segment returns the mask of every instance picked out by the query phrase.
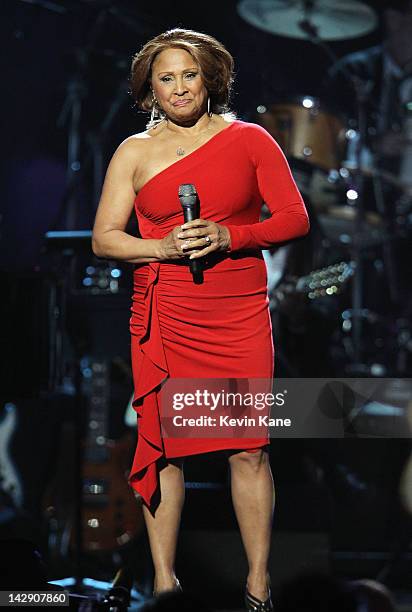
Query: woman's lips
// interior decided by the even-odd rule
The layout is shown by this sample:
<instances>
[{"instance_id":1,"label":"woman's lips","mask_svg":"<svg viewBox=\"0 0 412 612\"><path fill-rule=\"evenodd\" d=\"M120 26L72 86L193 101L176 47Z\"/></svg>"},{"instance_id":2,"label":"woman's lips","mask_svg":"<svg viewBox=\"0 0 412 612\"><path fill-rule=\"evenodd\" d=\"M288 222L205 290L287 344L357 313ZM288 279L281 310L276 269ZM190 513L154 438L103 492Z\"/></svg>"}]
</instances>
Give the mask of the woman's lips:
<instances>
[{"instance_id":1,"label":"woman's lips","mask_svg":"<svg viewBox=\"0 0 412 612\"><path fill-rule=\"evenodd\" d=\"M184 100L179 100L172 104L175 106L183 106L189 103L192 100L186 99Z\"/></svg>"}]
</instances>

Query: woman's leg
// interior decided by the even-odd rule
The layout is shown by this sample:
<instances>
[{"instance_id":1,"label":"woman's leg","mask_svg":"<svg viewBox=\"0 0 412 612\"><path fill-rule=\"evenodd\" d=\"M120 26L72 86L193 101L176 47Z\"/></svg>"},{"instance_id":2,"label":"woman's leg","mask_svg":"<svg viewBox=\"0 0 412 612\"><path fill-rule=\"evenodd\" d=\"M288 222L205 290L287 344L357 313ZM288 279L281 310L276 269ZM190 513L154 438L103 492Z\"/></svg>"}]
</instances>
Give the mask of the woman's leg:
<instances>
[{"instance_id":1,"label":"woman's leg","mask_svg":"<svg viewBox=\"0 0 412 612\"><path fill-rule=\"evenodd\" d=\"M242 451L231 454L229 458L231 473L231 489L233 503L247 557L249 568L247 580L247 587L250 593L260 600L265 600L268 596L267 579L273 515L275 500L275 492L268 454L263 448L255 452Z\"/></svg>"},{"instance_id":2,"label":"woman's leg","mask_svg":"<svg viewBox=\"0 0 412 612\"><path fill-rule=\"evenodd\" d=\"M169 460L168 464L159 472L161 500L154 514L144 505L143 512L147 530L155 573L154 582L154 589L156 593L174 588L177 584L174 568L177 540L180 523L181 513L184 501L185 493L183 471L183 460Z\"/></svg>"}]
</instances>

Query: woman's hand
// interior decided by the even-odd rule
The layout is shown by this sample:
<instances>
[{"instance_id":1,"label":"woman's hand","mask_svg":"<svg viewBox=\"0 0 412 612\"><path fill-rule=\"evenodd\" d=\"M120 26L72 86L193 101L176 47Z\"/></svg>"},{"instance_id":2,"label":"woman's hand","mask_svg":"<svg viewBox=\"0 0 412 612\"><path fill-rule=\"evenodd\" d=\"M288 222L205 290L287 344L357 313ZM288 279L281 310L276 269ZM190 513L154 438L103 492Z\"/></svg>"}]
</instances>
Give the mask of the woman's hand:
<instances>
[{"instance_id":1,"label":"woman's hand","mask_svg":"<svg viewBox=\"0 0 412 612\"><path fill-rule=\"evenodd\" d=\"M186 252L182 248L184 241L178 238L178 235L181 231L181 226L176 226L173 230L162 239L160 241L160 260L165 260L176 259L181 258L186 256Z\"/></svg>"},{"instance_id":2,"label":"woman's hand","mask_svg":"<svg viewBox=\"0 0 412 612\"><path fill-rule=\"evenodd\" d=\"M166 236L160 242L161 259L165 260L185 257L189 257L190 259L202 257L214 251L227 251L230 247L230 232L225 226L209 221L201 219L197 219L176 227Z\"/></svg>"},{"instance_id":3,"label":"woman's hand","mask_svg":"<svg viewBox=\"0 0 412 612\"><path fill-rule=\"evenodd\" d=\"M211 221L201 219L197 219L183 224L178 228L177 237L180 242L180 253L192 259L202 257L214 251L227 251L230 247L230 232L226 227Z\"/></svg>"}]
</instances>

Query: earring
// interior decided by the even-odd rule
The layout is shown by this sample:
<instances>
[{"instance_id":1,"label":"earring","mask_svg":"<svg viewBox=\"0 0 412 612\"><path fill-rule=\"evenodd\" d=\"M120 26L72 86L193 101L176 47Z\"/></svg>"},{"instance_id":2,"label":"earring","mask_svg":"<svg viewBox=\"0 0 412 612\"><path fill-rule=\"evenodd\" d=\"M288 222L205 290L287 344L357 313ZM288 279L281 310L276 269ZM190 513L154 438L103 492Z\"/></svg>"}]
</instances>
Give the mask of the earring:
<instances>
[{"instance_id":1,"label":"earring","mask_svg":"<svg viewBox=\"0 0 412 612\"><path fill-rule=\"evenodd\" d=\"M159 117L159 113L157 108L156 107L157 100L153 92L152 93L152 106L151 111L150 122L152 123Z\"/></svg>"},{"instance_id":2,"label":"earring","mask_svg":"<svg viewBox=\"0 0 412 612\"><path fill-rule=\"evenodd\" d=\"M211 106L210 100L210 96L209 95L207 102L207 113L209 117L212 117Z\"/></svg>"}]
</instances>

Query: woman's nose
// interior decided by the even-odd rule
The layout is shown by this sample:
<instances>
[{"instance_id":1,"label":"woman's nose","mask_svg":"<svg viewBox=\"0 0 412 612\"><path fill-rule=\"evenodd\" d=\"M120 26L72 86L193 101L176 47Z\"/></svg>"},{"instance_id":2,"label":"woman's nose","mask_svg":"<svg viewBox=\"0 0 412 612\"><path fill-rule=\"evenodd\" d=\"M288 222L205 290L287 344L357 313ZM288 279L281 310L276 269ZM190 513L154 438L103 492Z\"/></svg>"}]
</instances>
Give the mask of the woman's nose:
<instances>
[{"instance_id":1,"label":"woman's nose","mask_svg":"<svg viewBox=\"0 0 412 612\"><path fill-rule=\"evenodd\" d=\"M175 93L179 95L181 95L187 91L185 84L182 78L177 78L175 84Z\"/></svg>"}]
</instances>

